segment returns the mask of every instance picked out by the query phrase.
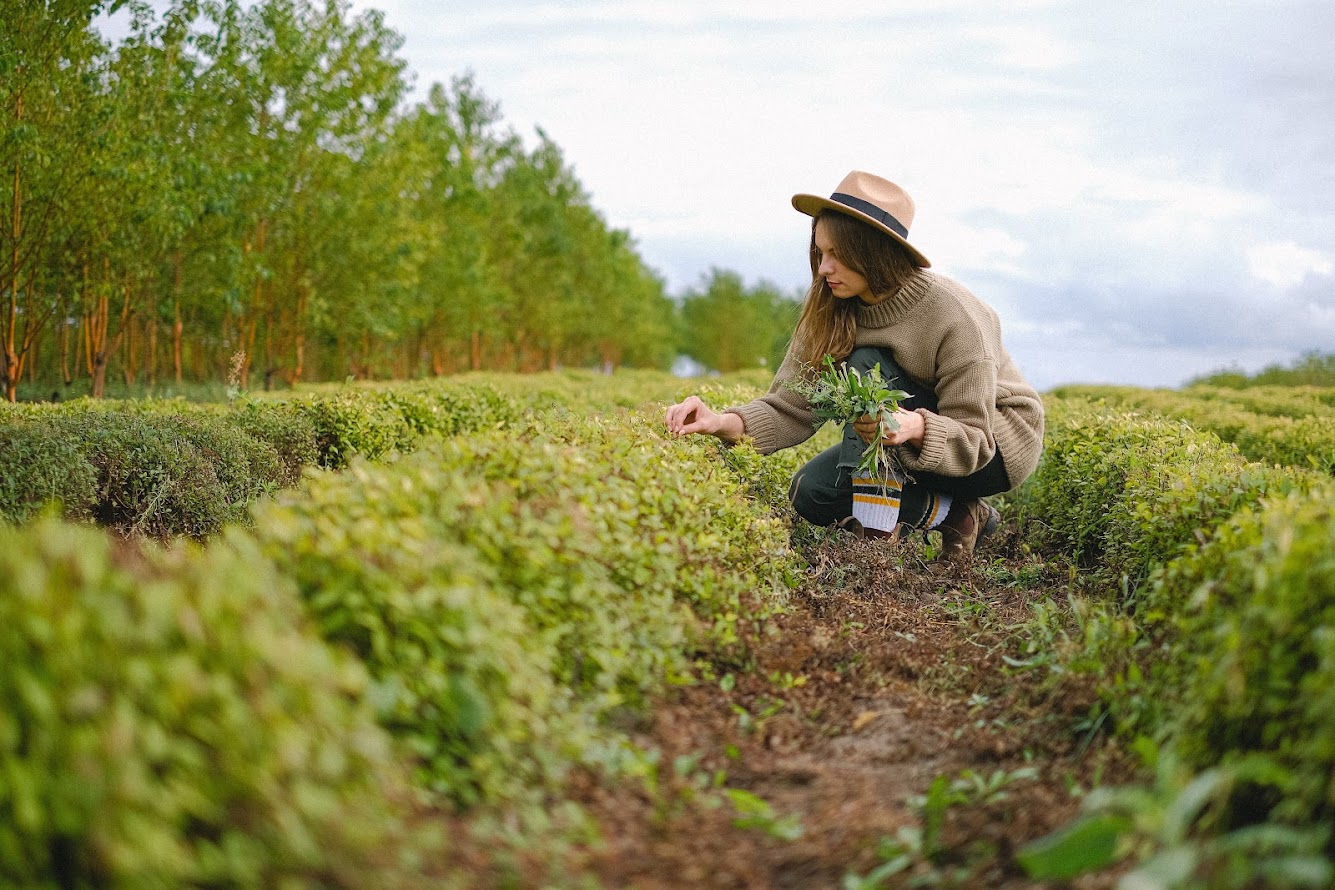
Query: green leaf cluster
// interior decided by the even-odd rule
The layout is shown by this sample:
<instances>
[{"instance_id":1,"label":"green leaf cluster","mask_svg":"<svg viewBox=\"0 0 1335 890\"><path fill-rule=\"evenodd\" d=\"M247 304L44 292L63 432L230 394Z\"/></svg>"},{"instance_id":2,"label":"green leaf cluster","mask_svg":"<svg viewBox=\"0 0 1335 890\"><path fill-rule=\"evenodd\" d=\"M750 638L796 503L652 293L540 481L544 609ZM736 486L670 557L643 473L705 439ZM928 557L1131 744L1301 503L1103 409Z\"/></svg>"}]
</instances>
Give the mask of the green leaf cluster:
<instances>
[{"instance_id":1,"label":"green leaf cluster","mask_svg":"<svg viewBox=\"0 0 1335 890\"><path fill-rule=\"evenodd\" d=\"M0 882L7 886L268 886L361 885L368 874L390 877L410 854L432 848L408 826L407 778L387 736L365 704L367 677L361 665L323 643L308 625L294 590L244 537L229 536L208 548L131 551L97 531L44 519L19 530L0 528L0 751Z\"/></svg>"},{"instance_id":2,"label":"green leaf cluster","mask_svg":"<svg viewBox=\"0 0 1335 890\"><path fill-rule=\"evenodd\" d=\"M1237 389L1227 387L1198 385L1179 391L1102 386L1067 386L1054 391L1059 398L1096 400L1111 406L1182 420L1199 430L1209 432L1236 446L1242 454L1253 460L1335 474L1335 387L1308 387L1261 386Z\"/></svg>"},{"instance_id":3,"label":"green leaf cluster","mask_svg":"<svg viewBox=\"0 0 1335 890\"><path fill-rule=\"evenodd\" d=\"M1111 586L1132 593L1153 568L1181 554L1238 509L1269 495L1320 484L1321 476L1249 462L1237 449L1211 434L1196 431L1182 421L1110 410L1101 403L1050 398L1047 403L1049 421L1043 456L1036 473L1013 498L1018 517L1041 545L1060 548Z\"/></svg>"},{"instance_id":4,"label":"green leaf cluster","mask_svg":"<svg viewBox=\"0 0 1335 890\"><path fill-rule=\"evenodd\" d=\"M1149 886L1252 886L1272 879L1284 886L1325 886L1335 827L1329 777L1335 770L1335 725L1329 691L1335 683L1335 597L1335 494L1325 473L1252 463L1217 437L1167 417L1110 410L1107 402L1073 397L1048 399L1050 426L1040 469L1013 499L1033 543L1063 547L1084 571L1081 581L1097 594L1110 595L1112 606L1085 616L1084 641L1121 641L1113 663L1090 664L1079 652L1062 654L1057 669L1096 674L1105 709L1120 733L1150 737L1165 746L1160 763L1171 763L1172 782L1160 776L1155 790L1134 786L1091 808L1081 821L1022 855L1035 876L1054 878L1098 868L1131 855L1144 861L1135 874Z\"/></svg>"},{"instance_id":5,"label":"green leaf cluster","mask_svg":"<svg viewBox=\"0 0 1335 890\"><path fill-rule=\"evenodd\" d=\"M855 472L869 478L880 478L883 472L893 467L893 452L883 441L885 435L900 428L893 414L908 396L908 392L890 388L891 383L882 378L879 364L875 365L865 374L842 363L836 368L833 358L827 354L820 369L812 369L789 384L790 388L808 400L820 425L830 421L843 426L866 416L878 420L880 434L864 450Z\"/></svg>"}]
</instances>

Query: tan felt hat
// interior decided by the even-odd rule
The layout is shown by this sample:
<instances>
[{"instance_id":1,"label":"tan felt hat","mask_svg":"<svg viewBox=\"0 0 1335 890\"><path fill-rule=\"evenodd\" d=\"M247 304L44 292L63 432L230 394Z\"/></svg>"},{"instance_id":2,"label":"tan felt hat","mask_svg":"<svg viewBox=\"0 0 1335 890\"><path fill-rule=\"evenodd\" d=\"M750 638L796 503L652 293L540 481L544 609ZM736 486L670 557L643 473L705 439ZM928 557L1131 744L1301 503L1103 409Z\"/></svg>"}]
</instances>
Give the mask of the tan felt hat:
<instances>
[{"instance_id":1,"label":"tan felt hat","mask_svg":"<svg viewBox=\"0 0 1335 890\"><path fill-rule=\"evenodd\" d=\"M898 185L875 175L859 171L852 171L841 181L833 194L828 198L807 194L793 195L792 204L800 212L814 217L824 210L832 210L858 219L884 232L903 244L921 267L930 267L930 261L907 241L909 227L914 217L914 203L908 194Z\"/></svg>"}]
</instances>

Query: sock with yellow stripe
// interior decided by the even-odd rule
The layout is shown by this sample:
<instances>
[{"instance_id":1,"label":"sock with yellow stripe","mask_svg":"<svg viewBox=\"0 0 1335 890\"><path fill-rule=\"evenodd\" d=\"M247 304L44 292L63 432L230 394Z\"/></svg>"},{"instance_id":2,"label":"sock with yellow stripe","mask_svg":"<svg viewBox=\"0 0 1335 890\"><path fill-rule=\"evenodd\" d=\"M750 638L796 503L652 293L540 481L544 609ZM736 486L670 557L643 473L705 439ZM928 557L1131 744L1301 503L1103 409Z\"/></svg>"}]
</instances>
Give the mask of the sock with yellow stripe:
<instances>
[{"instance_id":1,"label":"sock with yellow stripe","mask_svg":"<svg viewBox=\"0 0 1335 890\"><path fill-rule=\"evenodd\" d=\"M950 495L930 490L913 483L903 486L899 493L900 501L899 520L916 529L928 530L936 527L944 520L949 512L953 499Z\"/></svg>"},{"instance_id":2,"label":"sock with yellow stripe","mask_svg":"<svg viewBox=\"0 0 1335 890\"><path fill-rule=\"evenodd\" d=\"M882 478L854 477L852 515L865 528L889 532L893 531L900 520L903 481L893 474Z\"/></svg>"}]
</instances>

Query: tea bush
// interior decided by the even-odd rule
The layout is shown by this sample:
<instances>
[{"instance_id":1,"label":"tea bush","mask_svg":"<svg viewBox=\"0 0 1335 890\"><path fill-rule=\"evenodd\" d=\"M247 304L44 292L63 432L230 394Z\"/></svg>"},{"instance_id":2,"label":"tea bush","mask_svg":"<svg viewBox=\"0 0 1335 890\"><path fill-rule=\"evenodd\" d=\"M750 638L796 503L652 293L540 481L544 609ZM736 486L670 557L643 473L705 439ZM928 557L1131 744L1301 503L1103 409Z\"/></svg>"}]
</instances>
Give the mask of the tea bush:
<instances>
[{"instance_id":1,"label":"tea bush","mask_svg":"<svg viewBox=\"0 0 1335 890\"><path fill-rule=\"evenodd\" d=\"M47 418L26 418L16 415L0 414L0 454L3 460L3 470L0 474L0 520L18 524L27 521L46 504L58 503L66 516L75 520L91 518L97 491L97 473L77 443L63 434L59 426Z\"/></svg>"},{"instance_id":2,"label":"tea bush","mask_svg":"<svg viewBox=\"0 0 1335 890\"><path fill-rule=\"evenodd\" d=\"M718 459L716 446L699 440L668 442L650 415L621 414L611 417L545 417L482 434L433 443L388 465L355 462L347 473L314 475L306 486L258 509L254 532L284 574L294 578L324 634L358 652L374 675L382 718L420 757L419 783L461 805L510 800L557 785L566 769L611 743L606 723L621 710L640 706L649 692L690 672L693 658L741 658L746 629L774 608L794 568L784 524L743 496L739 484Z\"/></svg>"},{"instance_id":3,"label":"tea bush","mask_svg":"<svg viewBox=\"0 0 1335 890\"><path fill-rule=\"evenodd\" d=\"M1083 646L1059 652L1054 674L1093 676L1111 724L1128 737L1157 740L1168 760L1181 761L1201 774L1178 784L1214 788L1210 817L1184 838L1147 845L1145 855L1193 856L1188 874L1239 876L1227 886L1251 886L1262 874L1220 851L1255 847L1246 840L1268 830L1277 843L1331 836L1335 823L1330 777L1335 771L1335 726L1329 694L1335 668L1335 567L1328 554L1335 552L1335 491L1324 474L1249 462L1232 446L1175 420L1114 410L1104 401L1049 398L1049 435L1039 472L1016 496L1031 542L1060 546L1085 568L1084 584L1105 596L1123 591L1130 596L1088 611L1082 620ZM1116 798L1149 808L1171 805L1154 791L1129 790ZM1085 657L1104 640L1118 640L1118 649L1092 661ZM1099 818L1092 815L1054 843L1069 843ZM1120 832L1153 817L1150 812L1128 817Z\"/></svg>"},{"instance_id":4,"label":"tea bush","mask_svg":"<svg viewBox=\"0 0 1335 890\"><path fill-rule=\"evenodd\" d=\"M309 630L294 591L242 536L228 536L204 551L191 547L141 552L111 545L103 533L44 519L18 530L0 528L0 738L0 882L8 886L359 886L391 879L410 853L428 850L405 828L406 783L390 741L364 704L366 680L362 666L330 649Z\"/></svg>"},{"instance_id":5,"label":"tea bush","mask_svg":"<svg viewBox=\"0 0 1335 890\"><path fill-rule=\"evenodd\" d=\"M375 698L380 721L404 739L417 759L420 784L463 805L517 797L527 787L550 787L555 779L542 754L550 747L552 760L568 762L559 752L580 742L578 716L567 719L570 698L553 683L554 644L536 633L521 609L499 587L495 568L450 535L447 524L468 511L507 510L511 505L443 469L429 451L386 467L357 461L343 474L317 474L304 487L258 509L254 533L285 577L293 578L325 638L350 647L375 677Z\"/></svg>"},{"instance_id":6,"label":"tea bush","mask_svg":"<svg viewBox=\"0 0 1335 890\"><path fill-rule=\"evenodd\" d=\"M1212 433L1232 444L1252 460L1317 470L1327 474L1335 474L1335 389L1312 387L1263 387L1241 390L1219 387L1195 386L1182 391L1157 390L1107 386L1067 386L1055 390L1052 398L1091 401L1183 420L1199 430Z\"/></svg>"},{"instance_id":7,"label":"tea bush","mask_svg":"<svg viewBox=\"0 0 1335 890\"><path fill-rule=\"evenodd\" d=\"M1198 768L1264 754L1287 773L1281 817L1302 821L1335 817L1335 793L1329 779L1335 772L1335 488L1271 499L1263 506L1238 512L1201 550L1167 567L1154 586L1149 599L1167 626L1158 635L1167 644L1150 682L1152 696L1164 704L1161 717L1183 758Z\"/></svg>"},{"instance_id":8,"label":"tea bush","mask_svg":"<svg viewBox=\"0 0 1335 890\"><path fill-rule=\"evenodd\" d=\"M1051 406L1044 453L1034 477L1014 497L1020 520L1037 543L1060 547L1111 585L1134 589L1151 570L1193 547L1233 512L1268 495L1318 485L1322 477L1248 462L1234 447L1176 420L1111 411L1097 404L1068 399Z\"/></svg>"},{"instance_id":9,"label":"tea bush","mask_svg":"<svg viewBox=\"0 0 1335 890\"><path fill-rule=\"evenodd\" d=\"M233 412L227 416L228 422L253 439L270 446L278 459L278 473L274 480L277 487L290 487L299 481L304 468L316 465L319 458L319 446L314 424L308 417L284 407L281 403L245 400L237 403Z\"/></svg>"}]
</instances>

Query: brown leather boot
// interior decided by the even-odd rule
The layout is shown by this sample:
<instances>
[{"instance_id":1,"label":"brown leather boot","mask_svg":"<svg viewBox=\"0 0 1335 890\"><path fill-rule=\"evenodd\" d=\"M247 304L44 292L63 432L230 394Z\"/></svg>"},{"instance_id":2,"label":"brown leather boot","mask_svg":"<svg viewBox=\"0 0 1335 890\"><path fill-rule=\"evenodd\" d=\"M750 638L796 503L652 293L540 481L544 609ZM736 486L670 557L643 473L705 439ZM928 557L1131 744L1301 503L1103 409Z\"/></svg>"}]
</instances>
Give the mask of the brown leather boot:
<instances>
[{"instance_id":1,"label":"brown leather boot","mask_svg":"<svg viewBox=\"0 0 1335 890\"><path fill-rule=\"evenodd\" d=\"M976 546L996 529L999 522L999 514L991 505L980 499L961 499L953 502L945 519L938 527L942 536L942 551L939 557L944 560L963 562L971 560Z\"/></svg>"},{"instance_id":2,"label":"brown leather boot","mask_svg":"<svg viewBox=\"0 0 1335 890\"><path fill-rule=\"evenodd\" d=\"M860 539L887 539L893 541L900 541L907 538L912 529L900 522L893 531L888 531L866 527L856 518L849 516L836 522L835 527L848 532Z\"/></svg>"}]
</instances>

